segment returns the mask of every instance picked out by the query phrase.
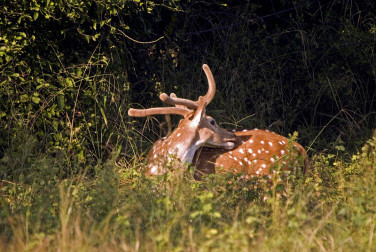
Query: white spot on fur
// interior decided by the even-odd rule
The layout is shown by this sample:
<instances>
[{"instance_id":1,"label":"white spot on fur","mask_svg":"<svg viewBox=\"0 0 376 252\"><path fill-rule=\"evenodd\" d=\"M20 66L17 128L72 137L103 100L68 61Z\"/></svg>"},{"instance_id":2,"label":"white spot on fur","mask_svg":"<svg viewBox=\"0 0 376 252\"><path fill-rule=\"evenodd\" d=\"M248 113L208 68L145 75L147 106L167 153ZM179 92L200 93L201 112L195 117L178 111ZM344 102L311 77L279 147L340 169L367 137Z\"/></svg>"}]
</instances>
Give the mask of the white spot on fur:
<instances>
[{"instance_id":1,"label":"white spot on fur","mask_svg":"<svg viewBox=\"0 0 376 252\"><path fill-rule=\"evenodd\" d=\"M250 142L248 143L251 143L252 145L253 141L252 139L248 141Z\"/></svg>"},{"instance_id":2,"label":"white spot on fur","mask_svg":"<svg viewBox=\"0 0 376 252\"><path fill-rule=\"evenodd\" d=\"M281 154L284 155L285 153L285 151L283 150L281 150Z\"/></svg>"},{"instance_id":3,"label":"white spot on fur","mask_svg":"<svg viewBox=\"0 0 376 252\"><path fill-rule=\"evenodd\" d=\"M264 164L261 165L262 168L266 168L266 165Z\"/></svg>"},{"instance_id":4,"label":"white spot on fur","mask_svg":"<svg viewBox=\"0 0 376 252\"><path fill-rule=\"evenodd\" d=\"M252 149L248 149L248 152L251 153L253 152Z\"/></svg>"},{"instance_id":5,"label":"white spot on fur","mask_svg":"<svg viewBox=\"0 0 376 252\"><path fill-rule=\"evenodd\" d=\"M274 158L269 159L272 161L270 162L274 162L275 161Z\"/></svg>"},{"instance_id":6,"label":"white spot on fur","mask_svg":"<svg viewBox=\"0 0 376 252\"><path fill-rule=\"evenodd\" d=\"M243 154L244 154L244 150L242 149L240 149L239 152Z\"/></svg>"},{"instance_id":7,"label":"white spot on fur","mask_svg":"<svg viewBox=\"0 0 376 252\"><path fill-rule=\"evenodd\" d=\"M262 140L262 141L259 142L262 144L266 143Z\"/></svg>"},{"instance_id":8,"label":"white spot on fur","mask_svg":"<svg viewBox=\"0 0 376 252\"><path fill-rule=\"evenodd\" d=\"M151 171L150 169L151 174L156 175L157 175L157 167L156 166L152 166Z\"/></svg>"},{"instance_id":9,"label":"white spot on fur","mask_svg":"<svg viewBox=\"0 0 376 252\"><path fill-rule=\"evenodd\" d=\"M272 142L268 142L269 145L272 146L273 146L273 143Z\"/></svg>"}]
</instances>

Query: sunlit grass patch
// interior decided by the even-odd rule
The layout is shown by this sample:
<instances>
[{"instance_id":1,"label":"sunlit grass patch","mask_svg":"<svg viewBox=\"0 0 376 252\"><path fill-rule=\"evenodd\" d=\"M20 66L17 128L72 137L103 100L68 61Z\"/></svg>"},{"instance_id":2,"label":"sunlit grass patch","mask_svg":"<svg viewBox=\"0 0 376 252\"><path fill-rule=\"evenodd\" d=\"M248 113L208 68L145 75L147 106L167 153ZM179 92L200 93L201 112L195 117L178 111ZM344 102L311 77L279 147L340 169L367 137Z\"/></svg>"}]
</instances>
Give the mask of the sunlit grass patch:
<instances>
[{"instance_id":1,"label":"sunlit grass patch","mask_svg":"<svg viewBox=\"0 0 376 252\"><path fill-rule=\"evenodd\" d=\"M96 170L95 176L89 175L83 171L68 178L56 179L49 183L39 183L41 174L35 173L35 180L1 181L1 198L0 247L2 251L170 251L200 250L204 251L259 250L346 251L351 250L372 251L375 247L376 201L375 140L369 140L362 151L348 158L329 154L316 155L312 158L310 171L304 176L287 175L284 180L290 187L281 186L281 180L272 182L257 178L245 181L243 174L215 174L206 176L200 181L193 180L193 169L174 171L161 176L145 177L143 173L143 164L121 165L113 159L85 170ZM29 164L24 163L25 168L37 165L44 169L60 162L52 157L46 157L44 163L34 159Z\"/></svg>"}]
</instances>

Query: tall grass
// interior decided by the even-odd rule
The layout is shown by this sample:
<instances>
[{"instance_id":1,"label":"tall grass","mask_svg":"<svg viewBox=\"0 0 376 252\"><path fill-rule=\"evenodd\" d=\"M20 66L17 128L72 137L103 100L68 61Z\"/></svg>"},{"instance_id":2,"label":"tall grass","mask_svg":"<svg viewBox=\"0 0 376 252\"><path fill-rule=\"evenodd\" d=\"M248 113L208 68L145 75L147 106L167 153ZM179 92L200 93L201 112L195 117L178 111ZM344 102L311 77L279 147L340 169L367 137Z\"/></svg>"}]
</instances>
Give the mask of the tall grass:
<instances>
[{"instance_id":1,"label":"tall grass","mask_svg":"<svg viewBox=\"0 0 376 252\"><path fill-rule=\"evenodd\" d=\"M346 155L323 154L312 157L310 173L302 177L290 177L288 190L277 183L271 185L258 181L245 181L239 176L230 174L212 175L201 181L193 181L193 168L183 172L177 172L146 179L142 173L143 163L127 164L115 163L116 155L104 164L82 168L81 172L65 179L34 172L34 179L24 180L20 178L14 182L2 180L1 191L0 251L7 251L250 251L375 251L376 197L376 138L368 142L358 154L346 159ZM24 159L22 165L27 169L38 167L38 171L57 168L64 160L53 157L43 157L44 161ZM94 177L88 175L85 171L93 169L97 171ZM5 167L13 161L2 159L1 166ZM342 146L338 146L339 152L344 152Z\"/></svg>"}]
</instances>

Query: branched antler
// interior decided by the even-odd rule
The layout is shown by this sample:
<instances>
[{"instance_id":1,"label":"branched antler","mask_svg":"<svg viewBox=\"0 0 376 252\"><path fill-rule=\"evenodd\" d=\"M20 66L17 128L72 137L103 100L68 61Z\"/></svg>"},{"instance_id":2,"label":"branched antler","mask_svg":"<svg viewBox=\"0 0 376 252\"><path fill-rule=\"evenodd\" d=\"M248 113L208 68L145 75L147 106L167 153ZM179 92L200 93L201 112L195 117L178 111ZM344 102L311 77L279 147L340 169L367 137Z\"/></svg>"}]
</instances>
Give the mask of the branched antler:
<instances>
[{"instance_id":1,"label":"branched antler","mask_svg":"<svg viewBox=\"0 0 376 252\"><path fill-rule=\"evenodd\" d=\"M185 117L190 113L196 110L201 106L205 106L211 102L214 97L216 89L214 78L210 69L208 65L204 64L203 69L205 73L208 80L208 86L209 86L207 94L203 98L201 95L197 101L188 100L190 99L179 98L172 92L169 97L165 92L160 95L160 99L164 102L170 105L174 105L175 107L156 108L144 109L129 109L128 114L130 116L142 117L150 115L163 114L177 114L181 115Z\"/></svg>"}]
</instances>

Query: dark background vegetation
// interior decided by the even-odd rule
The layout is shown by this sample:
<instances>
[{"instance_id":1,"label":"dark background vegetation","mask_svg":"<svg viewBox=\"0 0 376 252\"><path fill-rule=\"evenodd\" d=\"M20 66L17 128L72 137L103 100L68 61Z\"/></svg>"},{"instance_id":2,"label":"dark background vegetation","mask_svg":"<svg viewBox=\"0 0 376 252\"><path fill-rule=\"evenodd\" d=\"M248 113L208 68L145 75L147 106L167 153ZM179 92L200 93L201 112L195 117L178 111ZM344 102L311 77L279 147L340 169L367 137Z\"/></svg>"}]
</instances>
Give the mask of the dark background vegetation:
<instances>
[{"instance_id":1,"label":"dark background vegetation","mask_svg":"<svg viewBox=\"0 0 376 252\"><path fill-rule=\"evenodd\" d=\"M375 142L368 142L376 125L376 68L375 41L376 31L376 2L369 0L309 1L305 0L289 1L144 1L98 0L92 1L70 0L0 0L0 250L6 250L10 239L16 241L10 246L15 251L30 251L30 247L44 246L46 251L68 248L81 250L81 242L100 249L103 244L112 248L114 240L128 242L135 248L142 242L146 251L191 247L200 244L209 249L217 246L222 251L246 244L256 244L260 249L293 248L302 240L301 247L316 249L326 247L355 249L360 243L371 252L375 222ZM206 78L200 66L205 63L210 66L217 84L216 96L207 110L224 128L265 128L286 136L295 131L299 132L298 141L309 150L312 168L306 180L291 180L301 187L286 201L265 201L261 190L275 196L278 186L263 188L235 177L234 184L229 183L232 174L202 183L184 178L173 179L167 177L148 180L142 176L142 158L156 139L167 134L167 123L163 116L148 118L129 118L126 112L130 108L145 108L164 106L157 96L162 92L175 92L178 96L195 100L207 90ZM172 116L172 127L176 126L179 116Z\"/></svg>"},{"instance_id":2,"label":"dark background vegetation","mask_svg":"<svg viewBox=\"0 0 376 252\"><path fill-rule=\"evenodd\" d=\"M141 149L146 150L159 134L158 125L147 124L157 135L147 130L143 141L138 136L144 121L127 117L128 107L143 107L162 106L158 96L160 92L175 92L181 97L195 99L206 92L207 86L201 65L206 62L213 71L218 87L216 97L207 110L225 127L268 128L284 135L299 130L301 143L318 151L330 150L334 143L342 141L353 151L370 136L375 124L375 8L373 1L301 1L62 1L2 1L1 19L0 126L0 157L23 131L37 140L39 149L56 154L61 151L86 161L105 160L114 149L122 145L121 156L131 158Z\"/></svg>"},{"instance_id":3,"label":"dark background vegetation","mask_svg":"<svg viewBox=\"0 0 376 252\"><path fill-rule=\"evenodd\" d=\"M25 130L40 142L40 148L49 152L68 151L83 158L105 159L115 146L123 146L122 155L129 157L134 156L135 129L141 129L142 121L129 118L126 112L129 107L143 107L162 106L158 96L160 92L176 92L179 96L194 99L206 92L206 81L200 65L207 63L212 69L218 85L216 96L208 110L220 122L230 123L227 127L249 127L268 128L284 135L297 130L304 145L311 146L317 151L329 149L332 143L341 140L352 148L359 146L370 134L375 125L376 100L375 95L375 3L364 1L187 1L3 1L1 28L0 75L1 87L1 140L0 145L1 157L21 130ZM153 140L157 137L148 131L144 133Z\"/></svg>"}]
</instances>

